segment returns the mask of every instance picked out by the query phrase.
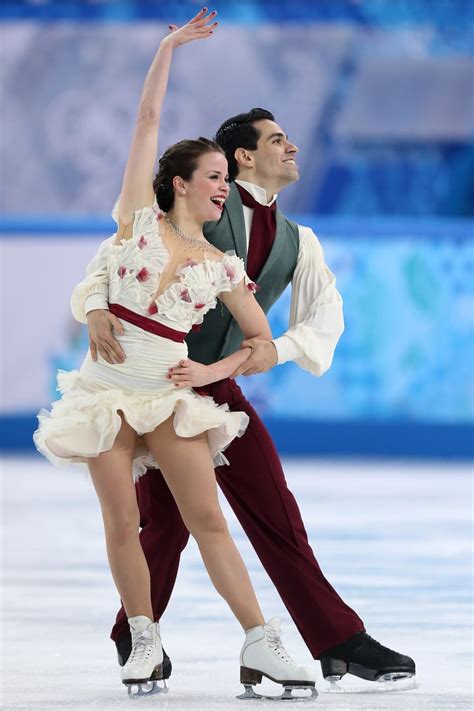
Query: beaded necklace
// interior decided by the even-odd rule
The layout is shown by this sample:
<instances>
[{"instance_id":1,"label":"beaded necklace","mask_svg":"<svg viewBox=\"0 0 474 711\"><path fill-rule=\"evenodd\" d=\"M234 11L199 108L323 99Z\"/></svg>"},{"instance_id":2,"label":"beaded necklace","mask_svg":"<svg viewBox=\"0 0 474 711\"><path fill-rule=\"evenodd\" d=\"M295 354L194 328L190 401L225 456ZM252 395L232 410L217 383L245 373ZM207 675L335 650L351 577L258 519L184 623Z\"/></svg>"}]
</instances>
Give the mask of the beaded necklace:
<instances>
[{"instance_id":1,"label":"beaded necklace","mask_svg":"<svg viewBox=\"0 0 474 711\"><path fill-rule=\"evenodd\" d=\"M165 221L172 229L177 236L184 242L189 246L193 248L198 248L204 250L208 248L216 253L220 255L222 253L217 248L206 240L199 239L186 234L173 222L167 217L165 217Z\"/></svg>"}]
</instances>

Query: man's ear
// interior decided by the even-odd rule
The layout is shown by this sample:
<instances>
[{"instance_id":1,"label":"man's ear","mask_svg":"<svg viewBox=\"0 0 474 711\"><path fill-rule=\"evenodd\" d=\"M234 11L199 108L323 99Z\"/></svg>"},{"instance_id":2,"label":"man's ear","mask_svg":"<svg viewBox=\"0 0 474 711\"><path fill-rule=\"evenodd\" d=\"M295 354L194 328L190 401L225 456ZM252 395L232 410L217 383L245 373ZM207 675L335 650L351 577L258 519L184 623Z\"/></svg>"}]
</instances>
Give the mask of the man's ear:
<instances>
[{"instance_id":1,"label":"man's ear","mask_svg":"<svg viewBox=\"0 0 474 711\"><path fill-rule=\"evenodd\" d=\"M254 166L254 159L252 154L244 148L240 147L235 150L234 157L239 167L246 168L250 168Z\"/></svg>"}]
</instances>

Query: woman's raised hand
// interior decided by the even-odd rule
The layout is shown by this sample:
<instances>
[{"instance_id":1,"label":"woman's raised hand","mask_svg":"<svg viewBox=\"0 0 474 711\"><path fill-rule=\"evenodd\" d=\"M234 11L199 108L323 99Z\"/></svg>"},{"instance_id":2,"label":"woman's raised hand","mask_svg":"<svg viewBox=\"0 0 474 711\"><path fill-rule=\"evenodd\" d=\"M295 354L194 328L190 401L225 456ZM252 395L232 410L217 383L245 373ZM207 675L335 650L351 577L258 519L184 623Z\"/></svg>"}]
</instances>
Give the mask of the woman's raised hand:
<instances>
[{"instance_id":1,"label":"woman's raised hand","mask_svg":"<svg viewBox=\"0 0 474 711\"><path fill-rule=\"evenodd\" d=\"M209 12L207 7L204 7L199 13L186 24L179 28L175 25L169 25L171 33L164 38L163 43L171 43L172 47L177 47L188 42L198 39L203 39L212 35L214 30L218 23L214 21L217 14L216 10Z\"/></svg>"}]
</instances>

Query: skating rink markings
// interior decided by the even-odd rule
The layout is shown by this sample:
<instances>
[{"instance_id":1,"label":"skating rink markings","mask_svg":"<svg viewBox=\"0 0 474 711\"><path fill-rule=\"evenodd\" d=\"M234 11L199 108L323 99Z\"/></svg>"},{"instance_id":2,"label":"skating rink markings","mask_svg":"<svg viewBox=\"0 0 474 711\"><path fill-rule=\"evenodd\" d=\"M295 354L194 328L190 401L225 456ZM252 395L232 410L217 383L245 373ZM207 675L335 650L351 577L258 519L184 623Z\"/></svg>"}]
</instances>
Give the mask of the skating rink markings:
<instances>
[{"instance_id":1,"label":"skating rink markings","mask_svg":"<svg viewBox=\"0 0 474 711\"><path fill-rule=\"evenodd\" d=\"M164 709L202 711L270 707L267 701L244 702L234 699L243 690L239 683L239 654L243 635L224 603L210 585L193 540L184 553L174 596L162 620L163 643L174 664L169 695L130 700L120 682L114 646L108 637L118 601L108 568L98 503L88 477L72 470L56 470L38 457L1 460L2 501L2 710L71 709ZM286 477L299 503L313 549L328 579L363 618L369 633L383 643L414 657L417 663L416 688L394 691L346 675L340 683L341 692L330 692L281 601L229 508L223 503L230 526L248 566L266 617L281 616L283 643L299 662L316 667L319 698L312 707L344 711L446 711L450 709L472 709L472 468L467 465L286 460ZM270 683L256 689L276 693L278 687Z\"/></svg>"}]
</instances>

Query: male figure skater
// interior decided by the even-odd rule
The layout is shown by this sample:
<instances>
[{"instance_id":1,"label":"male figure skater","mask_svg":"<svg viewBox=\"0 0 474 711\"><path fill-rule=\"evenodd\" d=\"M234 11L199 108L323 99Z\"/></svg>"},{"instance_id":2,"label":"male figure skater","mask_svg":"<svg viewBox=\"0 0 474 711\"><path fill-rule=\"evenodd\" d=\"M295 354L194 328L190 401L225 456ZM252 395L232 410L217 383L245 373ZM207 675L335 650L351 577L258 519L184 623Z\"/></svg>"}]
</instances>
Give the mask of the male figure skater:
<instances>
[{"instance_id":1,"label":"male figure skater","mask_svg":"<svg viewBox=\"0 0 474 711\"><path fill-rule=\"evenodd\" d=\"M246 262L247 273L260 287L256 297L266 312L292 282L291 323L286 333L270 342L254 340L244 342L252 347L252 355L236 374L258 374L290 359L318 377L330 367L336 344L343 330L342 301L335 287L335 279L325 264L322 249L312 230L289 221L279 210L275 201L280 190L299 179L295 147L269 111L257 108L226 120L217 131L216 140L226 152L232 186L220 221L208 224L204 236L222 251L233 250ZM310 547L296 501L287 486L279 458L271 437L233 378L205 387L218 404L227 403L231 410L245 410L251 419L244 437L235 440L225 453L231 465L216 469L217 480L313 656L321 662L323 677L337 679L347 673L371 680L412 676L415 672L414 660L379 644L366 634L362 620L341 598L325 578ZM168 603L175 582L181 553L190 538L160 471L151 470L136 483L141 517L141 541L150 569L155 620L159 620ZM188 336L189 358L208 364L228 355L240 346L242 335L224 306L207 314L200 332ZM120 328L120 322L109 312L102 296L89 296L85 303L93 358L99 354L109 362L118 362L124 356L112 330ZM112 632L121 665L127 660L131 645L126 616L122 607ZM100 256L88 266L89 279L100 266ZM170 676L171 664L165 658L164 677ZM177 382L183 373L179 365L172 374Z\"/></svg>"}]
</instances>

